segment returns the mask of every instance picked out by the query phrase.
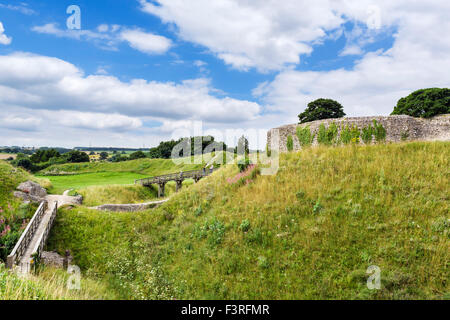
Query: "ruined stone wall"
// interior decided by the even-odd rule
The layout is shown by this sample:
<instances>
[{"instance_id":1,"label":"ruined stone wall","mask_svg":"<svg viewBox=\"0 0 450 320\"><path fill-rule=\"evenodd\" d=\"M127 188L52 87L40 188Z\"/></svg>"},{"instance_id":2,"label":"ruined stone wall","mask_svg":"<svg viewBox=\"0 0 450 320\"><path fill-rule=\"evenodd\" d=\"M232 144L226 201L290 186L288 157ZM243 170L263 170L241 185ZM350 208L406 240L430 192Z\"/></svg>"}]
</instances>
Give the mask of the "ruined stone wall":
<instances>
[{"instance_id":1,"label":"ruined stone wall","mask_svg":"<svg viewBox=\"0 0 450 320\"><path fill-rule=\"evenodd\" d=\"M279 151L283 152L287 152L287 139L290 134L294 142L294 150L300 150L301 148L297 135L297 127L305 127L309 126L312 132L316 133L323 122L327 128L333 121L340 128L344 126L350 126L354 125L361 129L373 124L374 119L385 128L387 133L386 138L386 142L399 142L407 136L407 140L414 141L414 140L431 141L450 141L450 115L445 115L439 116L429 119L416 118L404 115L396 116L355 117L347 118L320 120L302 124L298 124L286 125L278 128L272 129L268 132L268 145L271 146L272 142L272 138L278 131L280 139ZM316 136L313 145L317 145L317 133Z\"/></svg>"}]
</instances>

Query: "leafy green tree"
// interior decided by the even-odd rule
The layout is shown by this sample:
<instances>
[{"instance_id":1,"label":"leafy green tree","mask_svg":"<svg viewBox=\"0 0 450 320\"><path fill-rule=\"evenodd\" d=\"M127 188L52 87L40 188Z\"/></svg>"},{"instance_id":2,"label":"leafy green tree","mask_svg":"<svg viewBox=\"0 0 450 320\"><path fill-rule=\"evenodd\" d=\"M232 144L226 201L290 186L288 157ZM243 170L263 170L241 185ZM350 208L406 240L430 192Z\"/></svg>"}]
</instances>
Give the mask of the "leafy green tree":
<instances>
[{"instance_id":1,"label":"leafy green tree","mask_svg":"<svg viewBox=\"0 0 450 320\"><path fill-rule=\"evenodd\" d=\"M397 105L391 115L407 115L415 117L430 118L438 115L450 113L450 88L430 88L428 89L422 89L414 92L408 96L403 98L398 101Z\"/></svg>"},{"instance_id":2,"label":"leafy green tree","mask_svg":"<svg viewBox=\"0 0 450 320\"><path fill-rule=\"evenodd\" d=\"M90 159L88 154L87 153L76 150L73 150L69 152L65 154L64 153L64 157L68 163L77 163L90 162Z\"/></svg>"},{"instance_id":3,"label":"leafy green tree","mask_svg":"<svg viewBox=\"0 0 450 320\"><path fill-rule=\"evenodd\" d=\"M304 123L319 120L334 118L341 118L346 115L344 112L343 107L339 102L329 99L319 99L309 103L307 109L303 113L299 114L300 123Z\"/></svg>"},{"instance_id":4,"label":"leafy green tree","mask_svg":"<svg viewBox=\"0 0 450 320\"><path fill-rule=\"evenodd\" d=\"M138 151L136 152L135 152L131 154L130 153L129 160L134 160L139 159L146 158L146 156L143 151Z\"/></svg>"},{"instance_id":5,"label":"leafy green tree","mask_svg":"<svg viewBox=\"0 0 450 320\"><path fill-rule=\"evenodd\" d=\"M41 149L37 151L30 157L30 159L34 164L46 162L53 158L59 158L61 155L57 150L53 149Z\"/></svg>"},{"instance_id":6,"label":"leafy green tree","mask_svg":"<svg viewBox=\"0 0 450 320\"><path fill-rule=\"evenodd\" d=\"M32 170L33 168L33 164L29 158L22 158L17 160L16 165L19 167L21 167L27 170Z\"/></svg>"},{"instance_id":7,"label":"leafy green tree","mask_svg":"<svg viewBox=\"0 0 450 320\"><path fill-rule=\"evenodd\" d=\"M108 159L109 155L107 152L101 152L100 155L100 160L104 160Z\"/></svg>"}]
</instances>

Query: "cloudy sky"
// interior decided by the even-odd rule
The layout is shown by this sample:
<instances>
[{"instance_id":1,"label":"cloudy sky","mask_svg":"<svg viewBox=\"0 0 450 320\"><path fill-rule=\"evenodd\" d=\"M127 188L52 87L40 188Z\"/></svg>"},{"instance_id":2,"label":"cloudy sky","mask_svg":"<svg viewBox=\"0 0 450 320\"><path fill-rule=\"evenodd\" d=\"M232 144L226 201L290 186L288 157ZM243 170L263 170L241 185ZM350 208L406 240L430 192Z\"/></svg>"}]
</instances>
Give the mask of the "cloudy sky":
<instances>
[{"instance_id":1,"label":"cloudy sky","mask_svg":"<svg viewBox=\"0 0 450 320\"><path fill-rule=\"evenodd\" d=\"M153 146L184 128L190 130L195 122L202 121L204 130L249 129L265 130L298 121L297 115L305 109L308 102L323 97L335 99L342 103L348 116L389 115L398 99L414 90L426 87L450 87L450 2L446 0L202 0L134 0L0 1L0 145L51 146L125 146L132 147ZM75 11L67 10L70 5L78 5L81 15L79 30Z\"/></svg>"}]
</instances>

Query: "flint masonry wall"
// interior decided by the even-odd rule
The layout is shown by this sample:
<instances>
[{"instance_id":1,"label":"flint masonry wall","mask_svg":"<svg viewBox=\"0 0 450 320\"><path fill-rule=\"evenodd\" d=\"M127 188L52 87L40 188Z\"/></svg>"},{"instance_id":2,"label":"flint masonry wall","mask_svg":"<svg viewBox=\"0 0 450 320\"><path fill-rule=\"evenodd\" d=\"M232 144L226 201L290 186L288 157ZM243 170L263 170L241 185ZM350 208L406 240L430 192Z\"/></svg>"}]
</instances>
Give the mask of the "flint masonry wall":
<instances>
[{"instance_id":1,"label":"flint masonry wall","mask_svg":"<svg viewBox=\"0 0 450 320\"><path fill-rule=\"evenodd\" d=\"M394 116L355 117L336 119L319 120L303 124L296 124L286 125L278 128L272 129L268 132L268 137L267 141L269 146L271 146L273 136L278 131L280 139L279 152L287 152L287 139L290 134L294 142L294 150L300 150L301 148L297 135L297 127L305 127L309 126L312 132L317 133L319 126L323 123L327 128L333 121L339 128L347 125L351 126L354 125L361 129L369 125L373 125L373 120L375 120L387 130L386 142L400 142L406 133L408 136L407 140L438 141L450 141L450 114L427 119L417 118L404 115ZM316 136L313 145L317 145L317 134Z\"/></svg>"}]
</instances>

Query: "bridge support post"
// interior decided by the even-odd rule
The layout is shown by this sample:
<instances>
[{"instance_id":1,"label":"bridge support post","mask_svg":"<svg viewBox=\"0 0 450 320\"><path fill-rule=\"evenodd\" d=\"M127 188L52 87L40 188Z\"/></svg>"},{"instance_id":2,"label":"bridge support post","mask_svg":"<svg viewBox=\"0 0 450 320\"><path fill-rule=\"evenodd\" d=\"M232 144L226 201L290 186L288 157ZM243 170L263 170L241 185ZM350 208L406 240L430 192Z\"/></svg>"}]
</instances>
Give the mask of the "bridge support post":
<instances>
[{"instance_id":1,"label":"bridge support post","mask_svg":"<svg viewBox=\"0 0 450 320\"><path fill-rule=\"evenodd\" d=\"M166 182L163 182L159 183L158 193L158 197L160 198L165 196L165 188Z\"/></svg>"},{"instance_id":2,"label":"bridge support post","mask_svg":"<svg viewBox=\"0 0 450 320\"><path fill-rule=\"evenodd\" d=\"M6 266L8 269L12 269L14 268L15 260L15 255L13 256L8 256L7 258L7 262Z\"/></svg>"},{"instance_id":3,"label":"bridge support post","mask_svg":"<svg viewBox=\"0 0 450 320\"><path fill-rule=\"evenodd\" d=\"M179 192L181 190L182 186L183 180L177 180L176 183L176 192Z\"/></svg>"}]
</instances>

